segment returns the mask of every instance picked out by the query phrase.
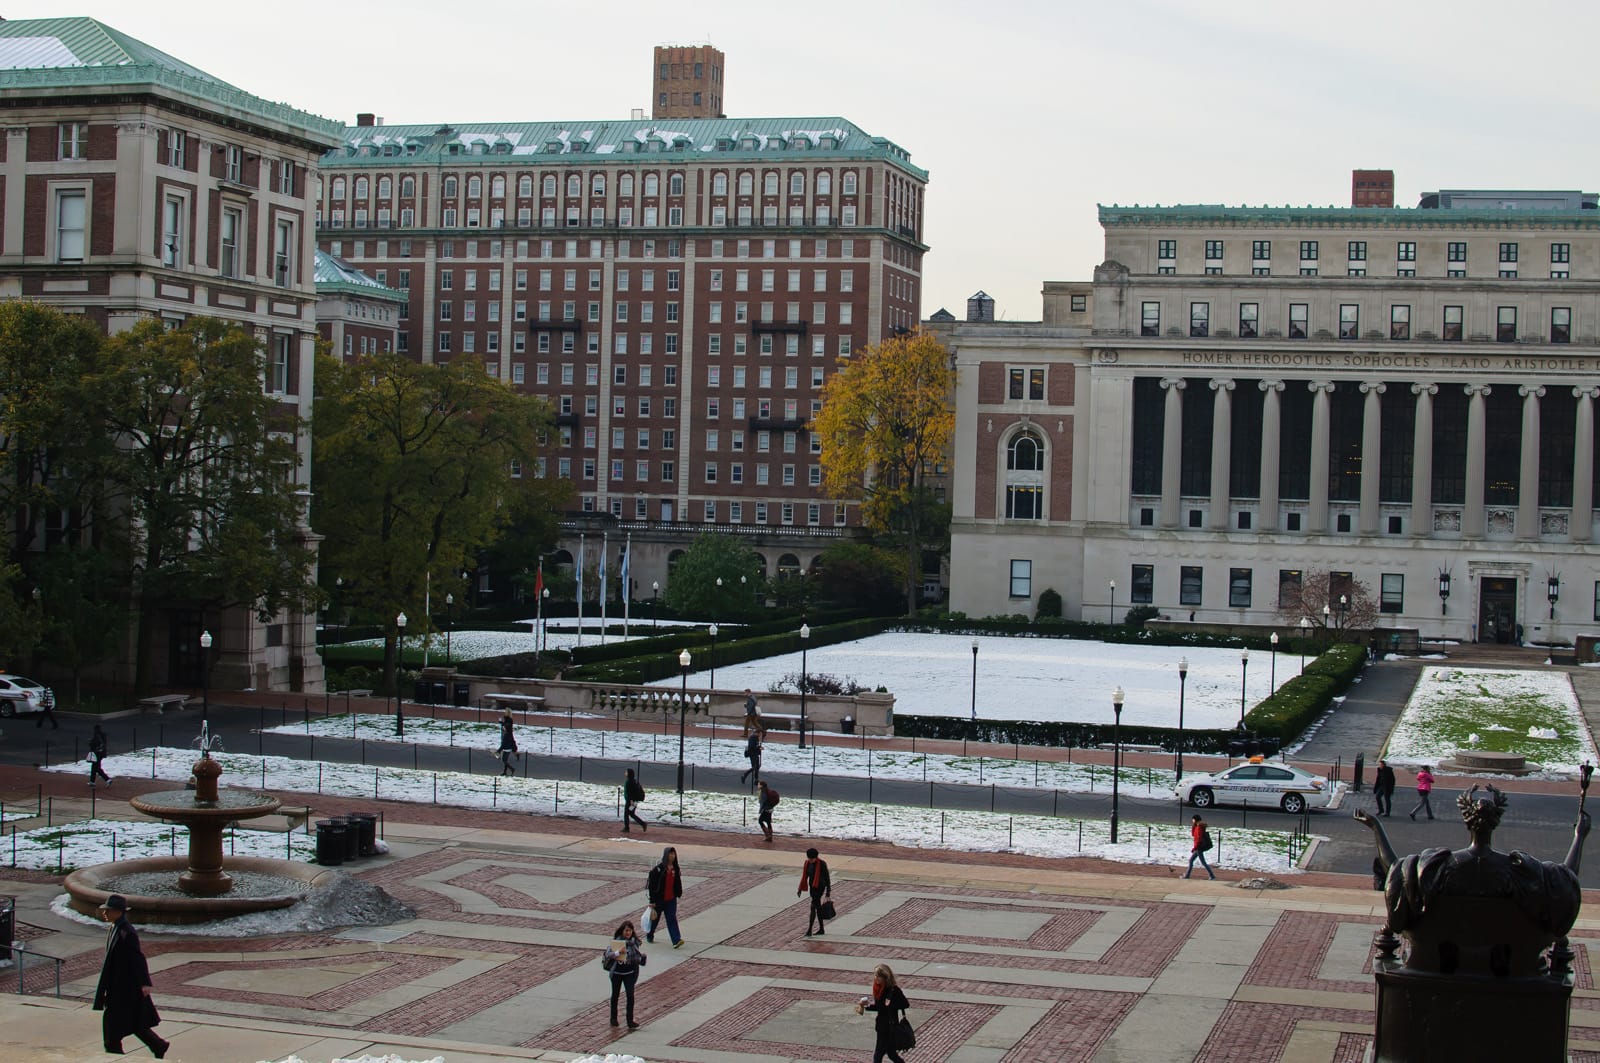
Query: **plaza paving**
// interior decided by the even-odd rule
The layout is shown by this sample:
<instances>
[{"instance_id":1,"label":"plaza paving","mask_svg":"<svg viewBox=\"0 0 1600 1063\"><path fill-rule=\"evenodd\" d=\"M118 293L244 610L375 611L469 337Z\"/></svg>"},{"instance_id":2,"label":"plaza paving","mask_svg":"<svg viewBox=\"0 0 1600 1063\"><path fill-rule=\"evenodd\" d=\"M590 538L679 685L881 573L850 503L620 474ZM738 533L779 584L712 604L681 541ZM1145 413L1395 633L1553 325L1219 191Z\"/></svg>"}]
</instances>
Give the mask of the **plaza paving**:
<instances>
[{"instance_id":1,"label":"plaza paving","mask_svg":"<svg viewBox=\"0 0 1600 1063\"><path fill-rule=\"evenodd\" d=\"M405 1059L566 1061L592 1051L628 1052L650 1060L844 1061L871 1058L871 1021L852 1012L876 962L892 964L913 1003L920 1044L907 1059L974 1063L1051 1060L1360 1060L1373 1025L1370 937L1382 918L1381 897L1353 876L1299 875L1288 890L1245 888L1242 874L1225 872L1218 882L1180 879L1178 871L992 854L928 854L867 843L839 843L827 848L840 915L823 937L805 938L806 905L794 896L805 839L781 834L775 844L664 827L628 836L596 823L461 810L388 806L391 854L351 866L413 907L418 918L397 926L246 940L145 935L172 1060L239 1061L394 1053ZM0 1059L99 1060L98 1016L86 1005L99 967L103 932L50 914L55 880L39 873L2 872L31 946L66 957L62 997L15 994L15 975L0 979ZM681 915L686 945L676 952L659 935L638 987L638 1031L612 1031L607 1022L608 981L597 960L618 921L640 913L646 871L665 843L678 845L687 880ZM1600 944L1600 909L1590 903L1575 935L1578 988L1572 1005L1572 1059L1600 1061L1600 996L1593 984L1587 946Z\"/></svg>"}]
</instances>

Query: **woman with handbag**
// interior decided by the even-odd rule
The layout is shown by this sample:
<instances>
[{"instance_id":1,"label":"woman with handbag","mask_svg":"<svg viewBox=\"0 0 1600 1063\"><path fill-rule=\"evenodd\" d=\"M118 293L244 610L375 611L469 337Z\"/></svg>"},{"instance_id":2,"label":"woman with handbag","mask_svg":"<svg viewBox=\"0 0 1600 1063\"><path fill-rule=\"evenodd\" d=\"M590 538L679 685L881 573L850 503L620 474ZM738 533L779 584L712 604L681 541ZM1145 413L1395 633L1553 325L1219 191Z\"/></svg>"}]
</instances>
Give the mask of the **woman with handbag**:
<instances>
[{"instance_id":1,"label":"woman with handbag","mask_svg":"<svg viewBox=\"0 0 1600 1063\"><path fill-rule=\"evenodd\" d=\"M818 850L814 847L807 850L800 883L797 889L797 898L809 889L810 903L806 936L813 936L812 924L816 925L815 934L824 934L824 895L829 898L827 905L831 910L831 881L827 864L819 856Z\"/></svg>"},{"instance_id":2,"label":"woman with handbag","mask_svg":"<svg viewBox=\"0 0 1600 1063\"><path fill-rule=\"evenodd\" d=\"M1196 860L1198 860L1211 879L1217 878L1204 855L1213 845L1207 824L1199 814L1192 816L1191 828L1192 846L1187 869L1183 877L1189 878Z\"/></svg>"},{"instance_id":3,"label":"woman with handbag","mask_svg":"<svg viewBox=\"0 0 1600 1063\"><path fill-rule=\"evenodd\" d=\"M637 1029L639 1024L634 1020L634 1000L635 988L640 968L647 962L647 958L640 948L633 922L625 921L618 927L613 941L602 957L602 964L610 974L611 986L610 1009L610 1024L613 1028L619 1025L617 1008L619 995L625 988L626 994L625 1016L628 1029Z\"/></svg>"},{"instance_id":4,"label":"woman with handbag","mask_svg":"<svg viewBox=\"0 0 1600 1063\"><path fill-rule=\"evenodd\" d=\"M894 1063L905 1063L898 1051L914 1047L914 1036L909 1023L903 1016L909 1005L889 965L880 964L875 968L871 994L862 998L855 1008L858 1015L868 1011L875 1012L875 1044L873 1063L882 1063L886 1058Z\"/></svg>"}]
</instances>

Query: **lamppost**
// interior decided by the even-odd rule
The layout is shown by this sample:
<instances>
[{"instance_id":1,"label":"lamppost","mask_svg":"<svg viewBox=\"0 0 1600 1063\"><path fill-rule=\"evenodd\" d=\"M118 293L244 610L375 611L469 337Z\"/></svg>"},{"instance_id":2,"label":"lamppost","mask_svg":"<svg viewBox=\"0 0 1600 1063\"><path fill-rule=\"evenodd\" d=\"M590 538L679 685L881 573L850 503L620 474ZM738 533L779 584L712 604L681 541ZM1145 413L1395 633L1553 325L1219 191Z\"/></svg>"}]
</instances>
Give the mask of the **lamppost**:
<instances>
[{"instance_id":1,"label":"lamppost","mask_svg":"<svg viewBox=\"0 0 1600 1063\"><path fill-rule=\"evenodd\" d=\"M1114 759L1113 782L1113 799L1110 826L1110 840L1113 845L1118 841L1120 759L1120 717L1124 700L1124 690L1118 685L1111 694L1114 714Z\"/></svg>"},{"instance_id":2,"label":"lamppost","mask_svg":"<svg viewBox=\"0 0 1600 1063\"><path fill-rule=\"evenodd\" d=\"M1327 647L1331 633L1331 608L1326 602L1322 608L1324 628L1324 650Z\"/></svg>"},{"instance_id":3,"label":"lamppost","mask_svg":"<svg viewBox=\"0 0 1600 1063\"><path fill-rule=\"evenodd\" d=\"M203 726L208 723L209 700L209 651L213 644L213 638L208 630L203 630L199 638L199 644L202 651L201 658L202 680L203 687L202 720Z\"/></svg>"},{"instance_id":4,"label":"lamppost","mask_svg":"<svg viewBox=\"0 0 1600 1063\"><path fill-rule=\"evenodd\" d=\"M1347 629L1348 625L1349 600L1347 595L1341 594L1340 599L1340 621L1339 628L1342 636L1343 632Z\"/></svg>"},{"instance_id":5,"label":"lamppost","mask_svg":"<svg viewBox=\"0 0 1600 1063\"><path fill-rule=\"evenodd\" d=\"M1305 644L1309 637L1310 622L1308 617L1302 616L1299 624L1301 631L1301 667L1303 672L1305 661Z\"/></svg>"},{"instance_id":6,"label":"lamppost","mask_svg":"<svg viewBox=\"0 0 1600 1063\"><path fill-rule=\"evenodd\" d=\"M1276 652L1279 641L1279 634L1275 631L1271 633L1269 640L1271 645L1271 663L1269 683L1269 693L1274 695L1276 690L1275 679L1275 664Z\"/></svg>"},{"instance_id":7,"label":"lamppost","mask_svg":"<svg viewBox=\"0 0 1600 1063\"><path fill-rule=\"evenodd\" d=\"M659 581L652 581L652 588L653 594L652 607L653 621L652 626L653 630L658 629L659 621L659 594L660 586Z\"/></svg>"},{"instance_id":8,"label":"lamppost","mask_svg":"<svg viewBox=\"0 0 1600 1063\"><path fill-rule=\"evenodd\" d=\"M547 586L542 592L541 602L544 619L541 624L541 631L540 640L542 644L542 648L546 653L548 649L548 630L550 590Z\"/></svg>"},{"instance_id":9,"label":"lamppost","mask_svg":"<svg viewBox=\"0 0 1600 1063\"><path fill-rule=\"evenodd\" d=\"M394 681L396 701L395 731L397 737L404 737L403 696L401 688L403 664L404 633L407 623L407 617L403 611L397 615L396 621L397 627L397 656Z\"/></svg>"},{"instance_id":10,"label":"lamppost","mask_svg":"<svg viewBox=\"0 0 1600 1063\"><path fill-rule=\"evenodd\" d=\"M447 663L453 663L453 659L451 650L452 616L454 598L453 593L447 593L446 600L446 607Z\"/></svg>"},{"instance_id":11,"label":"lamppost","mask_svg":"<svg viewBox=\"0 0 1600 1063\"><path fill-rule=\"evenodd\" d=\"M978 639L973 638L971 642L972 660L972 687L971 716L972 720L976 721L976 696L977 664L979 649Z\"/></svg>"},{"instance_id":12,"label":"lamppost","mask_svg":"<svg viewBox=\"0 0 1600 1063\"><path fill-rule=\"evenodd\" d=\"M681 795L684 791L685 720L687 708L687 681L692 660L690 652L686 648L681 651L678 659L682 675L682 691L680 705L680 738L678 756L677 781L677 792Z\"/></svg>"},{"instance_id":13,"label":"lamppost","mask_svg":"<svg viewBox=\"0 0 1600 1063\"><path fill-rule=\"evenodd\" d=\"M803 619L799 632L802 648L802 675L800 693L800 721L799 748L804 749L806 742L806 703L808 682L807 663L807 651L810 629Z\"/></svg>"},{"instance_id":14,"label":"lamppost","mask_svg":"<svg viewBox=\"0 0 1600 1063\"><path fill-rule=\"evenodd\" d=\"M1177 780L1181 782L1183 771L1184 732L1184 712L1188 663L1186 657L1181 657L1177 667L1180 680L1179 737L1177 755Z\"/></svg>"},{"instance_id":15,"label":"lamppost","mask_svg":"<svg viewBox=\"0 0 1600 1063\"><path fill-rule=\"evenodd\" d=\"M716 622L709 625L708 632L712 641L710 660L710 670L709 687L715 689L715 654L716 642L719 630Z\"/></svg>"},{"instance_id":16,"label":"lamppost","mask_svg":"<svg viewBox=\"0 0 1600 1063\"><path fill-rule=\"evenodd\" d=\"M1547 596L1550 608L1549 617L1553 621L1556 605L1560 596L1560 577L1552 572L1547 581Z\"/></svg>"},{"instance_id":17,"label":"lamppost","mask_svg":"<svg viewBox=\"0 0 1600 1063\"><path fill-rule=\"evenodd\" d=\"M1441 616L1447 615L1447 602L1450 595L1451 575L1448 570L1441 570L1438 579L1438 590L1441 601Z\"/></svg>"},{"instance_id":18,"label":"lamppost","mask_svg":"<svg viewBox=\"0 0 1600 1063\"><path fill-rule=\"evenodd\" d=\"M1242 649L1241 654L1241 709L1239 729L1242 733L1245 729L1246 691L1249 654L1248 649Z\"/></svg>"},{"instance_id":19,"label":"lamppost","mask_svg":"<svg viewBox=\"0 0 1600 1063\"><path fill-rule=\"evenodd\" d=\"M1115 612L1115 595L1116 583L1114 579L1108 580L1109 599L1108 612L1108 623L1114 625L1115 621L1114 610Z\"/></svg>"}]
</instances>

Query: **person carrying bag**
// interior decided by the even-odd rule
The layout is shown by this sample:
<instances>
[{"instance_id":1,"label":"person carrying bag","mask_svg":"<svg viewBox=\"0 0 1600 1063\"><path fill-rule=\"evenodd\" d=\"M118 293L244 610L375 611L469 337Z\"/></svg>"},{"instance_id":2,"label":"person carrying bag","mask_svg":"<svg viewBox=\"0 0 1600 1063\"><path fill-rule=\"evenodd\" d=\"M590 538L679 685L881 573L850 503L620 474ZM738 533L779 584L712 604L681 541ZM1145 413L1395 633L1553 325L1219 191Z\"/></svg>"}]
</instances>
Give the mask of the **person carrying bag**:
<instances>
[{"instance_id":1,"label":"person carrying bag","mask_svg":"<svg viewBox=\"0 0 1600 1063\"><path fill-rule=\"evenodd\" d=\"M611 983L610 1012L610 1027L619 1026L617 1006L619 996L625 989L626 995L625 1015L629 1030L639 1028L634 1016L635 987L640 969L648 960L642 951L632 921L624 921L617 929L614 939L602 955L602 965L609 974Z\"/></svg>"},{"instance_id":2,"label":"person carrying bag","mask_svg":"<svg viewBox=\"0 0 1600 1063\"><path fill-rule=\"evenodd\" d=\"M905 1063L899 1052L915 1046L915 1033L905 1015L910 1003L898 985L892 970L888 965L881 964L876 967L870 995L862 997L856 1008L858 1015L868 1011L875 1012L875 1043L873 1063L881 1063L885 1058L895 1063Z\"/></svg>"}]
</instances>

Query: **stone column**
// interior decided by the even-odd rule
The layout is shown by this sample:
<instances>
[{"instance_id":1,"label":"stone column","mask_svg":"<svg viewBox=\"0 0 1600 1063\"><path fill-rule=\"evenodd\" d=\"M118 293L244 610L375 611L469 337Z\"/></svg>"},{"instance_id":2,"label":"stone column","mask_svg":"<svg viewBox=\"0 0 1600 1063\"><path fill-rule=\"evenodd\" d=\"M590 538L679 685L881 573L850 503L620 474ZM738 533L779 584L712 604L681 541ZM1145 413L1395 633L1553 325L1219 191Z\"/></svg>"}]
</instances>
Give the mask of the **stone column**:
<instances>
[{"instance_id":1,"label":"stone column","mask_svg":"<svg viewBox=\"0 0 1600 1063\"><path fill-rule=\"evenodd\" d=\"M1361 535L1378 535L1380 521L1381 407L1380 396L1386 391L1386 385L1381 382L1362 382L1359 388L1365 396L1363 423L1358 528Z\"/></svg>"},{"instance_id":2,"label":"stone column","mask_svg":"<svg viewBox=\"0 0 1600 1063\"><path fill-rule=\"evenodd\" d=\"M1182 394L1186 384L1184 378L1163 378L1160 383L1166 389L1161 490L1160 523L1163 528L1177 528L1179 524L1181 473L1182 428L1183 423Z\"/></svg>"},{"instance_id":3,"label":"stone column","mask_svg":"<svg viewBox=\"0 0 1600 1063\"><path fill-rule=\"evenodd\" d=\"M1600 387L1583 386L1573 388L1573 393L1577 400L1572 505L1572 510L1569 522L1569 537L1572 542L1582 543L1591 541L1593 520L1593 492L1592 488L1594 424L1593 399L1600 395Z\"/></svg>"},{"instance_id":4,"label":"stone column","mask_svg":"<svg viewBox=\"0 0 1600 1063\"><path fill-rule=\"evenodd\" d=\"M1280 396L1285 386L1282 380L1261 380L1258 385L1264 393L1260 469L1260 498L1259 529L1266 532L1276 532L1280 526L1279 494L1281 435L1281 415Z\"/></svg>"},{"instance_id":5,"label":"stone column","mask_svg":"<svg viewBox=\"0 0 1600 1063\"><path fill-rule=\"evenodd\" d=\"M1517 390L1523 398L1522 425L1517 516L1515 530L1516 538L1521 541L1536 541L1540 534L1539 505L1540 439L1540 400L1546 393L1544 386L1522 385Z\"/></svg>"},{"instance_id":6,"label":"stone column","mask_svg":"<svg viewBox=\"0 0 1600 1063\"><path fill-rule=\"evenodd\" d=\"M1486 528L1485 497L1486 423L1486 396L1490 393L1491 387L1485 384L1470 384L1463 387L1469 398L1465 496L1462 524L1462 535L1469 538L1483 538Z\"/></svg>"},{"instance_id":7,"label":"stone column","mask_svg":"<svg viewBox=\"0 0 1600 1063\"><path fill-rule=\"evenodd\" d=\"M1212 439L1210 512L1209 527L1213 530L1226 531L1229 526L1231 447L1231 393L1236 386L1232 379L1211 379L1208 384L1214 392L1213 430Z\"/></svg>"},{"instance_id":8,"label":"stone column","mask_svg":"<svg viewBox=\"0 0 1600 1063\"><path fill-rule=\"evenodd\" d=\"M1416 397L1415 408L1412 474L1411 533L1413 537L1430 538L1433 528L1431 487L1433 432L1432 397L1438 393L1438 385L1427 383L1412 383L1411 390Z\"/></svg>"},{"instance_id":9,"label":"stone column","mask_svg":"<svg viewBox=\"0 0 1600 1063\"><path fill-rule=\"evenodd\" d=\"M1309 504L1306 530L1312 534L1322 534L1328 531L1329 468L1329 445L1330 395L1335 385L1329 381L1312 381L1307 386L1314 396L1311 441Z\"/></svg>"}]
</instances>

